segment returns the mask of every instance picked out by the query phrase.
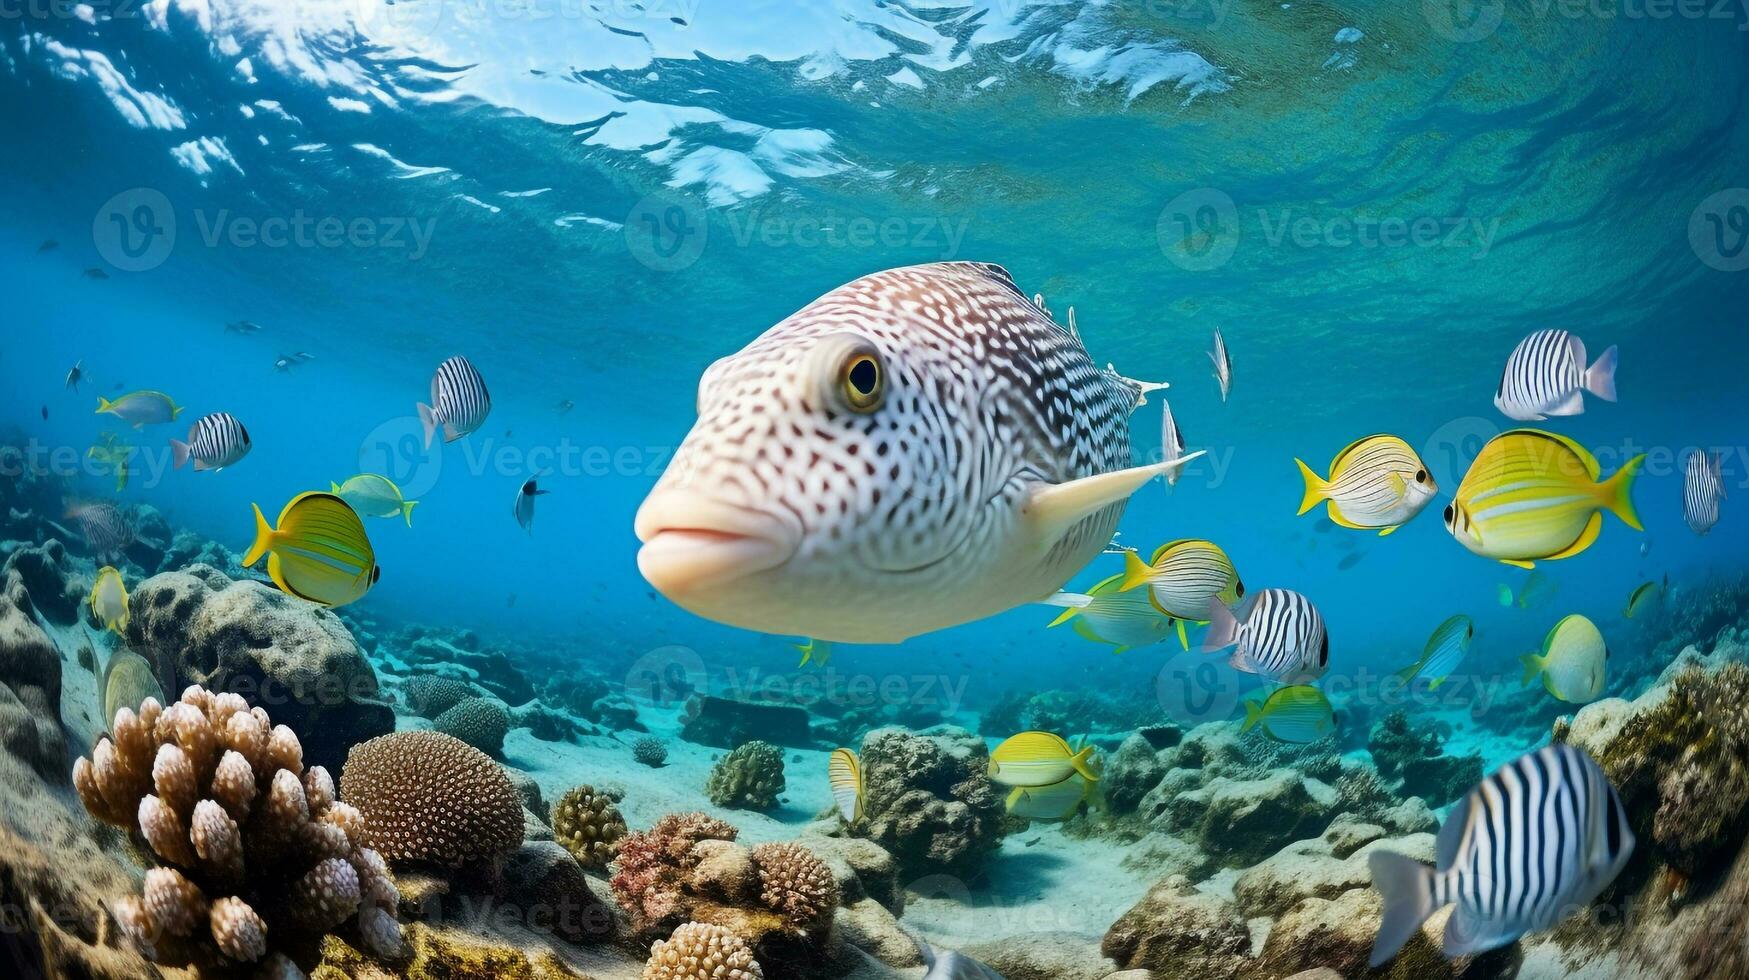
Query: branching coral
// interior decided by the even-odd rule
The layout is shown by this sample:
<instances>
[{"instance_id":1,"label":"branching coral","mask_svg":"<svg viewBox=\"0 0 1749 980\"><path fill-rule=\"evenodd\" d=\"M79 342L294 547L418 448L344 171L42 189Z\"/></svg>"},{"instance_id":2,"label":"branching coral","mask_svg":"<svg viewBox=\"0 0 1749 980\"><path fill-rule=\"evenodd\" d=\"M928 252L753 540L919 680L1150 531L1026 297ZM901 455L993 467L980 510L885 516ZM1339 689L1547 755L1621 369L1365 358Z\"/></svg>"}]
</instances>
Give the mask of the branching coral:
<instances>
[{"instance_id":1,"label":"branching coral","mask_svg":"<svg viewBox=\"0 0 1749 980\"><path fill-rule=\"evenodd\" d=\"M694 853L695 845L704 840L733 841L739 833L732 825L700 812L664 815L649 831L631 833L622 838L613 865L612 889L621 906L633 916L635 923L641 930L684 919L685 901L683 890L687 876L700 859Z\"/></svg>"},{"instance_id":2,"label":"branching coral","mask_svg":"<svg viewBox=\"0 0 1749 980\"><path fill-rule=\"evenodd\" d=\"M706 785L707 798L717 806L765 810L776 806L778 796L785 788L782 751L775 746L762 741L751 741L740 746L723 757L712 770Z\"/></svg>"},{"instance_id":3,"label":"branching coral","mask_svg":"<svg viewBox=\"0 0 1749 980\"><path fill-rule=\"evenodd\" d=\"M588 785L580 785L567 792L552 808L552 823L555 839L571 853L583 867L596 869L605 868L613 856L617 844L626 834L627 826L617 807L613 797Z\"/></svg>"},{"instance_id":4,"label":"branching coral","mask_svg":"<svg viewBox=\"0 0 1749 980\"><path fill-rule=\"evenodd\" d=\"M522 806L517 791L502 769L482 752L449 735L427 731L404 731L382 736L353 747L341 774L341 797L358 809L369 843L391 862L427 862L454 867L473 861L489 860L516 848L523 840Z\"/></svg>"},{"instance_id":5,"label":"branching coral","mask_svg":"<svg viewBox=\"0 0 1749 980\"><path fill-rule=\"evenodd\" d=\"M320 766L305 768L300 741L287 726L272 726L268 715L233 693L215 694L194 685L166 709L154 698L116 712L111 731L73 770L74 787L87 810L101 820L140 833L161 865L147 872L141 894L118 900L113 911L122 931L143 954L164 963L221 966L262 961L272 948L314 938L352 922L368 948L392 956L401 947L401 930L393 915L399 896L381 856L365 844L365 820L353 806L336 801L331 776ZM275 952L268 964L277 976L300 976L290 960Z\"/></svg>"},{"instance_id":6,"label":"branching coral","mask_svg":"<svg viewBox=\"0 0 1749 980\"><path fill-rule=\"evenodd\" d=\"M668 940L655 943L642 975L643 980L763 980L764 974L751 949L745 941L726 928L705 923L689 922L676 929Z\"/></svg>"},{"instance_id":7,"label":"branching coral","mask_svg":"<svg viewBox=\"0 0 1749 980\"><path fill-rule=\"evenodd\" d=\"M793 927L806 930L829 922L840 901L840 892L835 877L825 863L806 847L793 843L765 843L753 849L752 856L759 875L761 901L769 908L779 913Z\"/></svg>"},{"instance_id":8,"label":"branching coral","mask_svg":"<svg viewBox=\"0 0 1749 980\"><path fill-rule=\"evenodd\" d=\"M458 702L436 718L433 723L434 730L453 736L486 753L496 756L502 753L504 739L509 730L510 722L508 711L502 703L492 698L469 697Z\"/></svg>"},{"instance_id":9,"label":"branching coral","mask_svg":"<svg viewBox=\"0 0 1749 980\"><path fill-rule=\"evenodd\" d=\"M652 768L659 768L664 765L667 757L667 749L662 740L653 736L643 736L634 741L632 748L632 754L635 761Z\"/></svg>"}]
</instances>

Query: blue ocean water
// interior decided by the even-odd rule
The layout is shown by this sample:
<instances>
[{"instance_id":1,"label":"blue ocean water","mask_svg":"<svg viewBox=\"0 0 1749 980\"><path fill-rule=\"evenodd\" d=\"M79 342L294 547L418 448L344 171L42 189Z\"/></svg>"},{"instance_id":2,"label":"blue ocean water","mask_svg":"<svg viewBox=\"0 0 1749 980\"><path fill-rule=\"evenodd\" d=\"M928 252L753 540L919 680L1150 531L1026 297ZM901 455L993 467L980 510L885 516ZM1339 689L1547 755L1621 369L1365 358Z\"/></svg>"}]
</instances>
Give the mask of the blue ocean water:
<instances>
[{"instance_id":1,"label":"blue ocean water","mask_svg":"<svg viewBox=\"0 0 1749 980\"><path fill-rule=\"evenodd\" d=\"M1749 42L1744 15L1654 18L1511 3L1452 13L1437 5L1020 3L306 3L163 1L125 9L83 5L0 20L0 247L8 272L0 373L6 415L48 452L78 455L115 421L92 413L97 393L159 388L195 415L228 410L249 426L254 452L224 473L166 472L171 425L137 434L148 455L119 496L103 473L84 476L90 495L150 504L241 552L252 537L251 502L272 514L292 495L372 469L395 477L419 503L411 525L371 523L383 577L366 604L386 615L549 641L564 655L622 661L670 643L694 647L715 669L793 668L791 642L700 621L653 594L637 573L631 517L692 420L701 370L827 289L875 269L950 258L999 262L1062 317L1071 305L1094 359L1161 381L1190 445L1210 454L1172 490L1147 486L1124 515L1121 543L1146 550L1175 536L1210 536L1229 550L1248 586L1293 588L1313 598L1329 622L1334 675L1401 667L1445 616L1468 611L1481 626L1471 667L1508 676L1562 613L1591 614L1616 648L1644 641L1619 615L1630 589L1667 572L1677 588L1742 564L1749 526L1735 510L1749 483L1749 344L1745 344ZM1621 350L1620 401L1548 425L1595 448L1607 472L1637 451L1652 453L1636 493L1644 535L1608 518L1599 543L1576 559L1543 565L1559 593L1539 610L1502 609L1495 588L1525 574L1464 552L1437 519L1474 451L1509 422L1491 406L1502 363L1519 337L1548 326ZM969 700L1058 686L1147 692L1176 644L1114 656L1026 608L888 648L844 648L838 666L880 674L964 670ZM1420 448L1442 489L1433 511L1385 539L1298 517L1297 455L1319 469L1350 440L1383 430ZM481 370L495 399L488 424L466 441L425 452L413 412L440 360L460 352ZM1695 445L1724 451L1725 518L1704 538L1682 526L1680 458ZM1217 326L1233 349L1234 389L1223 405L1204 353ZM516 487L547 472L532 534L510 517ZM1157 402L1133 420L1137 460L1159 453ZM1081 588L1121 567L1108 555L1073 580ZM89 378L77 393L61 383L75 361ZM279 372L278 354L313 356Z\"/></svg>"}]
</instances>

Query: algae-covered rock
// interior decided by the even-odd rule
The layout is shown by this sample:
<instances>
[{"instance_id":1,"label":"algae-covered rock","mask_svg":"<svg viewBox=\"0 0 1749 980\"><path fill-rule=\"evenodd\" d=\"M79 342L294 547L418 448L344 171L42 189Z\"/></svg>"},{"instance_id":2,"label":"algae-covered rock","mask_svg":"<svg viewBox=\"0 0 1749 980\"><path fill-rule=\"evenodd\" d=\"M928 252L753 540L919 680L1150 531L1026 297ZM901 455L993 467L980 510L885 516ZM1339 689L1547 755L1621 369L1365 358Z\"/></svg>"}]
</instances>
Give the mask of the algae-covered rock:
<instances>
[{"instance_id":1,"label":"algae-covered rock","mask_svg":"<svg viewBox=\"0 0 1749 980\"><path fill-rule=\"evenodd\" d=\"M590 889L583 868L566 849L551 841L527 842L506 859L500 886L503 900L517 904L522 920L538 929L551 932L573 943L600 941L613 933L612 914Z\"/></svg>"},{"instance_id":2,"label":"algae-covered rock","mask_svg":"<svg viewBox=\"0 0 1749 980\"><path fill-rule=\"evenodd\" d=\"M0 594L0 748L25 762L46 779L60 784L66 780L66 746L60 718L62 662L58 649L20 603L22 588L16 574L7 576L5 594Z\"/></svg>"},{"instance_id":3,"label":"algae-covered rock","mask_svg":"<svg viewBox=\"0 0 1749 980\"><path fill-rule=\"evenodd\" d=\"M1003 817L1002 796L987 777L988 749L984 740L962 729L945 726L918 734L897 729L878 729L864 737L860 754L865 780L865 822L855 831L879 844L895 858L903 881L944 873L970 879L980 873L985 860L1000 844Z\"/></svg>"},{"instance_id":4,"label":"algae-covered rock","mask_svg":"<svg viewBox=\"0 0 1749 980\"><path fill-rule=\"evenodd\" d=\"M1063 932L1028 932L970 945L959 951L962 955L971 957L1006 980L1103 980L1115 970L1114 964L1101 952L1099 937Z\"/></svg>"},{"instance_id":5,"label":"algae-covered rock","mask_svg":"<svg viewBox=\"0 0 1749 980\"><path fill-rule=\"evenodd\" d=\"M1157 785L1169 767L1163 751L1140 733L1130 735L1108 759L1102 774L1102 788L1108 805L1113 813L1121 814L1133 812L1146 794Z\"/></svg>"},{"instance_id":6,"label":"algae-covered rock","mask_svg":"<svg viewBox=\"0 0 1749 980\"><path fill-rule=\"evenodd\" d=\"M406 928L407 954L396 960L382 960L365 954L341 938L330 934L321 947L321 962L311 974L312 980L470 980L588 980L587 976L572 969L549 950L527 951L506 941L469 932L459 926L416 923Z\"/></svg>"},{"instance_id":7,"label":"algae-covered rock","mask_svg":"<svg viewBox=\"0 0 1749 980\"><path fill-rule=\"evenodd\" d=\"M9 555L0 571L0 581L9 583L13 580L28 593L35 610L51 623L64 626L78 622L82 613L81 605L90 593L93 576L75 566L60 540L51 539L39 546L16 547Z\"/></svg>"},{"instance_id":8,"label":"algae-covered rock","mask_svg":"<svg viewBox=\"0 0 1749 980\"><path fill-rule=\"evenodd\" d=\"M1270 855L1288 842L1318 835L1328 826L1337 794L1333 788L1304 777L1293 769L1277 769L1258 779L1239 780L1218 776L1200 787L1175 796L1165 809L1165 830L1187 836L1232 866L1247 866Z\"/></svg>"},{"instance_id":9,"label":"algae-covered rock","mask_svg":"<svg viewBox=\"0 0 1749 980\"><path fill-rule=\"evenodd\" d=\"M1122 969L1147 969L1155 980L1197 980L1235 977L1244 966L1251 950L1250 931L1232 903L1196 890L1184 876L1172 875L1155 884L1144 897L1113 924L1104 936L1100 950Z\"/></svg>"},{"instance_id":10,"label":"algae-covered rock","mask_svg":"<svg viewBox=\"0 0 1749 980\"><path fill-rule=\"evenodd\" d=\"M1467 792L1481 779L1482 761L1479 755L1450 756L1443 753L1444 738L1431 727L1414 727L1405 711L1397 710L1386 715L1369 733L1368 747L1379 774L1388 779L1400 779L1402 794L1422 797L1431 806L1443 806Z\"/></svg>"},{"instance_id":11,"label":"algae-covered rock","mask_svg":"<svg viewBox=\"0 0 1749 980\"><path fill-rule=\"evenodd\" d=\"M393 710L380 699L376 673L339 618L331 611L253 581L234 582L213 568L195 565L183 571L158 574L140 583L132 592L126 642L150 661L167 691L179 691L191 684L242 695L251 705L264 708L298 735L311 762L337 771L351 745L394 730Z\"/></svg>"},{"instance_id":12,"label":"algae-covered rock","mask_svg":"<svg viewBox=\"0 0 1749 980\"><path fill-rule=\"evenodd\" d=\"M754 740L740 746L723 757L711 771L705 787L706 794L713 804L724 807L766 810L774 808L785 787L782 752L776 746Z\"/></svg>"},{"instance_id":13,"label":"algae-covered rock","mask_svg":"<svg viewBox=\"0 0 1749 980\"><path fill-rule=\"evenodd\" d=\"M729 749L752 740L793 747L810 748L814 747L807 711L797 706L736 700L708 695L693 695L683 707L681 739L696 743Z\"/></svg>"}]
</instances>

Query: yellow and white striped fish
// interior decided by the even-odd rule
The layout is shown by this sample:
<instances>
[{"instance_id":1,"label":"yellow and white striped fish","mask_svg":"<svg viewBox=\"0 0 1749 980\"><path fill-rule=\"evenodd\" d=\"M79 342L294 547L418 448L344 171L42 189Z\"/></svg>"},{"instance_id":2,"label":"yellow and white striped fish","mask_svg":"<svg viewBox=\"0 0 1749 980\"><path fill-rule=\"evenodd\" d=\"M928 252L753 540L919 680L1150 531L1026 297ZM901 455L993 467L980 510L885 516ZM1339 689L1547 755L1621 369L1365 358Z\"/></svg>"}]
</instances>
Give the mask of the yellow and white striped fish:
<instances>
[{"instance_id":1,"label":"yellow and white striped fish","mask_svg":"<svg viewBox=\"0 0 1749 980\"><path fill-rule=\"evenodd\" d=\"M1228 555L1217 545L1205 539L1178 539L1162 545L1145 564L1134 551L1126 552L1126 568L1119 591L1127 592L1147 583L1149 602L1160 612L1177 620L1177 631L1183 649L1189 649L1184 621L1205 622L1209 600L1217 598L1230 605L1245 597L1245 587Z\"/></svg>"},{"instance_id":2,"label":"yellow and white striped fish","mask_svg":"<svg viewBox=\"0 0 1749 980\"><path fill-rule=\"evenodd\" d=\"M1631 500L1631 487L1645 455L1635 456L1607 480L1600 480L1600 467L1593 454L1570 438L1538 430L1522 429L1504 432L1485 445L1459 485L1454 502L1444 509L1446 529L1472 553L1528 569L1538 560L1559 560L1588 549L1600 533L1603 510L1609 510L1634 530L1643 530Z\"/></svg>"},{"instance_id":3,"label":"yellow and white striped fish","mask_svg":"<svg viewBox=\"0 0 1749 980\"><path fill-rule=\"evenodd\" d=\"M1054 821L1067 819L1075 814L1083 803L1094 804L1098 798L1098 785L1077 773L1057 783L1041 787L1016 786L1008 794L1005 805L1008 813L1028 819Z\"/></svg>"},{"instance_id":4,"label":"yellow and white striped fish","mask_svg":"<svg viewBox=\"0 0 1749 980\"><path fill-rule=\"evenodd\" d=\"M1523 683L1528 685L1540 677L1547 691L1559 700L1579 704L1589 703L1601 697L1605 687L1608 653L1606 642L1595 624L1584 615L1572 614L1563 618L1547 634L1540 652L1520 656L1524 671Z\"/></svg>"},{"instance_id":5,"label":"yellow and white striped fish","mask_svg":"<svg viewBox=\"0 0 1749 980\"><path fill-rule=\"evenodd\" d=\"M1327 502L1327 514L1332 522L1351 529L1378 529L1380 536L1388 535L1419 513L1437 492L1437 485L1419 456L1404 440L1389 434L1374 434L1352 442L1333 457L1327 480L1318 476L1303 460L1295 459L1306 486L1298 513L1304 515L1321 501Z\"/></svg>"},{"instance_id":6,"label":"yellow and white striped fish","mask_svg":"<svg viewBox=\"0 0 1749 980\"><path fill-rule=\"evenodd\" d=\"M256 539L242 560L245 568L255 564L266 554L268 575L282 591L331 608L360 599L376 582L381 574L360 517L342 498L329 492L309 491L294 497L281 512L277 529L269 525L258 505L254 505Z\"/></svg>"},{"instance_id":7,"label":"yellow and white striped fish","mask_svg":"<svg viewBox=\"0 0 1749 980\"><path fill-rule=\"evenodd\" d=\"M1068 607L1047 628L1070 622L1073 630L1085 639L1115 647L1113 654L1121 654L1132 648L1151 645L1162 641L1172 633L1174 619L1157 610L1144 593L1122 593L1119 581L1122 575L1114 575L1097 583L1085 594L1059 592L1044 600L1044 604Z\"/></svg>"},{"instance_id":8,"label":"yellow and white striped fish","mask_svg":"<svg viewBox=\"0 0 1749 980\"><path fill-rule=\"evenodd\" d=\"M829 782L835 803L840 814L847 825L854 826L862 821L865 811L865 785L859 760L855 752L847 748L837 748L830 754L828 769Z\"/></svg>"},{"instance_id":9,"label":"yellow and white striped fish","mask_svg":"<svg viewBox=\"0 0 1749 980\"><path fill-rule=\"evenodd\" d=\"M989 755L988 778L1003 785L1023 787L1043 787L1059 783L1078 773L1085 779L1096 781L1100 778L1089 762L1096 747L1086 746L1077 751L1058 735L1040 731L1026 731L1012 736L1000 743Z\"/></svg>"}]
</instances>

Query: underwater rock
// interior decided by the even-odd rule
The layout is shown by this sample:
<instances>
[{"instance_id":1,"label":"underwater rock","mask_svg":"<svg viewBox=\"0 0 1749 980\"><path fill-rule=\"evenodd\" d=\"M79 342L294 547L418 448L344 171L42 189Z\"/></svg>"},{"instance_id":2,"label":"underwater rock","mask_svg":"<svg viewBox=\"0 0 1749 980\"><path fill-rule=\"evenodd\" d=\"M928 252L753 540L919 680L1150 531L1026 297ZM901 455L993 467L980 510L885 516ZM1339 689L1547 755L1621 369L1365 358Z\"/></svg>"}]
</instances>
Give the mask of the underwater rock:
<instances>
[{"instance_id":1,"label":"underwater rock","mask_svg":"<svg viewBox=\"0 0 1749 980\"><path fill-rule=\"evenodd\" d=\"M587 785L580 785L568 791L553 805L551 823L555 839L585 868L605 869L614 855L618 843L627 833L627 825L616 804L616 798Z\"/></svg>"},{"instance_id":2,"label":"underwater rock","mask_svg":"<svg viewBox=\"0 0 1749 980\"><path fill-rule=\"evenodd\" d=\"M473 697L464 699L441 714L433 723L434 730L453 736L494 757L502 756L504 738L508 734L510 723L509 713L504 704L492 698Z\"/></svg>"},{"instance_id":3,"label":"underwater rock","mask_svg":"<svg viewBox=\"0 0 1749 980\"><path fill-rule=\"evenodd\" d=\"M146 566L148 572L153 574L183 569L196 564L210 566L234 580L263 578L259 571L243 567L238 555L223 545L190 531L177 531L156 567Z\"/></svg>"},{"instance_id":4,"label":"underwater rock","mask_svg":"<svg viewBox=\"0 0 1749 980\"><path fill-rule=\"evenodd\" d=\"M824 836L811 829L800 841L832 867L844 900L847 904L865 898L873 899L896 916L904 911L904 894L897 864L891 854L874 842L860 837ZM829 828L837 830L835 821Z\"/></svg>"},{"instance_id":5,"label":"underwater rock","mask_svg":"<svg viewBox=\"0 0 1749 980\"><path fill-rule=\"evenodd\" d=\"M401 684L400 690L404 705L416 714L427 719L435 719L465 699L479 696L481 691L473 685L457 678L421 674L406 678Z\"/></svg>"},{"instance_id":6,"label":"underwater rock","mask_svg":"<svg viewBox=\"0 0 1749 980\"><path fill-rule=\"evenodd\" d=\"M177 703L161 708L154 699L116 713L110 731L73 769L73 784L83 805L95 817L143 837L159 864L146 872L142 894L118 899L112 908L122 935L150 960L177 965L227 966L272 960L349 922L374 952L390 956L401 948L401 930L394 913L400 899L385 862L365 841L365 820L351 805L335 800L331 777L319 765L306 769L297 736L234 693L216 694L192 685Z\"/></svg>"},{"instance_id":7,"label":"underwater rock","mask_svg":"<svg viewBox=\"0 0 1749 980\"><path fill-rule=\"evenodd\" d=\"M19 578L8 574L5 594L0 595L0 749L26 763L44 778L54 783L64 782L66 770L66 745L61 723L62 663L59 651L37 622L13 598L23 594Z\"/></svg>"},{"instance_id":8,"label":"underwater rock","mask_svg":"<svg viewBox=\"0 0 1749 980\"><path fill-rule=\"evenodd\" d=\"M769 810L777 806L777 798L785 789L782 752L776 746L760 741L750 741L736 748L716 763L709 776L705 788L706 796L714 804L721 807Z\"/></svg>"},{"instance_id":9,"label":"underwater rock","mask_svg":"<svg viewBox=\"0 0 1749 980\"><path fill-rule=\"evenodd\" d=\"M1001 795L987 777L988 749L983 739L957 727L943 726L918 734L895 728L877 730L864 737L860 754L865 780L865 823L856 830L892 854L903 880L944 873L970 879L978 876L987 857L1000 846L1004 815Z\"/></svg>"},{"instance_id":10,"label":"underwater rock","mask_svg":"<svg viewBox=\"0 0 1749 980\"><path fill-rule=\"evenodd\" d=\"M312 764L338 768L353 744L394 730L393 710L380 700L376 672L333 612L253 581L234 582L212 567L194 566L183 571L163 573L141 582L132 593L126 642L150 661L166 691L193 685L241 694L251 705L263 706L297 734Z\"/></svg>"},{"instance_id":11,"label":"underwater rock","mask_svg":"<svg viewBox=\"0 0 1749 980\"><path fill-rule=\"evenodd\" d=\"M1258 779L1240 780L1219 775L1198 788L1177 794L1164 808L1164 829L1196 842L1230 866L1241 867L1256 863L1292 841L1318 835L1328 826L1337 797L1335 789L1290 769L1276 769Z\"/></svg>"},{"instance_id":12,"label":"underwater rock","mask_svg":"<svg viewBox=\"0 0 1749 980\"><path fill-rule=\"evenodd\" d=\"M891 910L871 898L849 900L837 913L834 929L844 942L863 951L886 965L899 969L908 969L922 965L923 961L917 944L905 931Z\"/></svg>"},{"instance_id":13,"label":"underwater rock","mask_svg":"<svg viewBox=\"0 0 1749 980\"><path fill-rule=\"evenodd\" d=\"M10 553L0 571L0 579L9 593L20 587L27 593L35 610L51 623L64 626L79 622L83 612L82 605L91 591L92 576L78 568L60 540L49 539L43 545L18 547Z\"/></svg>"},{"instance_id":14,"label":"underwater rock","mask_svg":"<svg viewBox=\"0 0 1749 980\"><path fill-rule=\"evenodd\" d=\"M600 941L613 935L614 923L611 912L590 889L583 868L564 847L552 841L526 842L506 859L501 881L501 899L520 904L520 920L539 930L551 932L572 943Z\"/></svg>"},{"instance_id":15,"label":"underwater rock","mask_svg":"<svg viewBox=\"0 0 1749 980\"><path fill-rule=\"evenodd\" d=\"M598 677L577 671L555 673L546 680L541 691L541 699L589 722L599 722L600 718L595 709L594 704L609 693L608 685Z\"/></svg>"},{"instance_id":16,"label":"underwater rock","mask_svg":"<svg viewBox=\"0 0 1749 980\"><path fill-rule=\"evenodd\" d=\"M631 752L634 760L640 764L653 768L660 768L665 764L668 752L665 743L660 739L653 736L644 736L636 739L633 743Z\"/></svg>"},{"instance_id":17,"label":"underwater rock","mask_svg":"<svg viewBox=\"0 0 1749 980\"><path fill-rule=\"evenodd\" d=\"M1443 753L1444 736L1433 727L1413 728L1405 712L1398 710L1388 714L1370 730L1368 749L1381 776L1402 780L1402 794L1422 797L1431 807L1443 806L1469 791L1482 778L1482 761L1480 755L1450 756Z\"/></svg>"},{"instance_id":18,"label":"underwater rock","mask_svg":"<svg viewBox=\"0 0 1749 980\"><path fill-rule=\"evenodd\" d=\"M538 815L543 823L548 809L544 801L543 793L537 780L527 773L510 766L501 765L502 770L513 785L525 809L531 810Z\"/></svg>"},{"instance_id":19,"label":"underwater rock","mask_svg":"<svg viewBox=\"0 0 1749 980\"><path fill-rule=\"evenodd\" d=\"M406 952L389 962L387 970L378 958L359 951L342 937L331 935L322 943L320 963L311 974L311 980L471 980L590 980L569 967L550 950L528 951L502 939L473 934L457 926L415 923L405 928Z\"/></svg>"},{"instance_id":20,"label":"underwater rock","mask_svg":"<svg viewBox=\"0 0 1749 980\"><path fill-rule=\"evenodd\" d=\"M1460 977L1475 980L1515 975L1521 948L1515 943L1479 956L1447 959L1440 950L1441 937L1452 908L1436 911L1393 959L1374 971L1367 966L1383 913L1379 893L1369 886L1350 889L1331 899L1308 897L1274 922L1250 977L1282 977L1319 969L1332 970L1342 977L1392 977L1407 980L1441 980Z\"/></svg>"},{"instance_id":21,"label":"underwater rock","mask_svg":"<svg viewBox=\"0 0 1749 980\"><path fill-rule=\"evenodd\" d=\"M1434 860L1434 837L1427 833L1401 838L1378 838L1345 855L1337 855L1339 834L1326 833L1325 837L1293 842L1262 862L1242 872L1233 884L1234 903L1245 918L1263 917L1278 918L1307 898L1333 899L1347 890L1369 887L1372 879L1368 862L1373 851L1383 849L1430 863Z\"/></svg>"},{"instance_id":22,"label":"underwater rock","mask_svg":"<svg viewBox=\"0 0 1749 980\"><path fill-rule=\"evenodd\" d=\"M461 668L469 674L468 678L508 705L522 705L536 697L533 686L510 656L499 650L480 650L478 638L468 630L445 639L431 634L416 637L404 649L404 660L415 665L435 665L450 669Z\"/></svg>"},{"instance_id":23,"label":"underwater rock","mask_svg":"<svg viewBox=\"0 0 1749 980\"><path fill-rule=\"evenodd\" d=\"M591 712L603 726L615 730L644 731L645 727L639 720L636 706L625 694L616 692L605 695L595 700L591 706Z\"/></svg>"},{"instance_id":24,"label":"underwater rock","mask_svg":"<svg viewBox=\"0 0 1749 980\"><path fill-rule=\"evenodd\" d=\"M1146 969L1154 980L1195 980L1236 976L1245 963L1253 946L1249 929L1230 902L1196 890L1184 876L1172 875L1155 884L1142 899L1115 922L1104 936L1100 950L1123 969Z\"/></svg>"},{"instance_id":25,"label":"underwater rock","mask_svg":"<svg viewBox=\"0 0 1749 980\"><path fill-rule=\"evenodd\" d=\"M1732 660L1714 669L1676 665L1676 672L1630 704L1613 699L1586 706L1559 736L1585 749L1597 760L1619 792L1640 842L1634 861L1650 856L1686 875L1694 875L1742 845L1747 828L1742 817L1749 804L1749 665Z\"/></svg>"},{"instance_id":26,"label":"underwater rock","mask_svg":"<svg viewBox=\"0 0 1749 980\"><path fill-rule=\"evenodd\" d=\"M958 951L999 974L1005 980L1105 980L1115 969L1110 959L1101 953L1098 937L1062 932L1025 932L1013 936L969 945Z\"/></svg>"},{"instance_id":27,"label":"underwater rock","mask_svg":"<svg viewBox=\"0 0 1749 980\"><path fill-rule=\"evenodd\" d=\"M682 713L683 724L681 738L695 743L722 748L732 748L752 739L789 747L814 748L807 711L797 706L743 701L707 695L694 695L687 700Z\"/></svg>"},{"instance_id":28,"label":"underwater rock","mask_svg":"<svg viewBox=\"0 0 1749 980\"><path fill-rule=\"evenodd\" d=\"M589 732L567 715L549 708L537 699L511 711L510 722L512 728L528 728L532 736L542 741L557 742L575 741L578 737Z\"/></svg>"},{"instance_id":29,"label":"underwater rock","mask_svg":"<svg viewBox=\"0 0 1749 980\"><path fill-rule=\"evenodd\" d=\"M391 862L424 862L453 868L474 861L489 861L520 846L524 836L523 809L516 790L502 768L482 752L451 736L429 731L406 731L378 737L351 749L340 780L340 795L363 815L367 840Z\"/></svg>"},{"instance_id":30,"label":"underwater rock","mask_svg":"<svg viewBox=\"0 0 1749 980\"><path fill-rule=\"evenodd\" d=\"M1141 734L1131 734L1107 759L1101 777L1102 788L1108 805L1115 815L1133 812L1147 793L1157 785L1170 767L1161 749Z\"/></svg>"}]
</instances>

